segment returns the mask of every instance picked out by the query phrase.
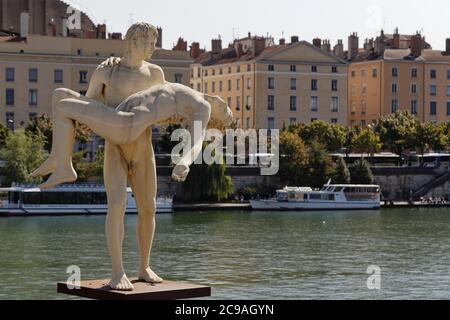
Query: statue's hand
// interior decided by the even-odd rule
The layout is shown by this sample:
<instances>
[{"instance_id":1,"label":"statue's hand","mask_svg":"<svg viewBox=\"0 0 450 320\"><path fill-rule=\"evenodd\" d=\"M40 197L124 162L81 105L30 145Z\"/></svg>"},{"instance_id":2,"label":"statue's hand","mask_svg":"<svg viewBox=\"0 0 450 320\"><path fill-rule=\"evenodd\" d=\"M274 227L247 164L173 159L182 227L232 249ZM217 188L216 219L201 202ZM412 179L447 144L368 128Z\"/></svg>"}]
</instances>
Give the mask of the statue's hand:
<instances>
[{"instance_id":1,"label":"statue's hand","mask_svg":"<svg viewBox=\"0 0 450 320\"><path fill-rule=\"evenodd\" d=\"M121 58L117 57L111 57L107 59L100 64L101 67L112 67L120 64L121 60Z\"/></svg>"}]
</instances>

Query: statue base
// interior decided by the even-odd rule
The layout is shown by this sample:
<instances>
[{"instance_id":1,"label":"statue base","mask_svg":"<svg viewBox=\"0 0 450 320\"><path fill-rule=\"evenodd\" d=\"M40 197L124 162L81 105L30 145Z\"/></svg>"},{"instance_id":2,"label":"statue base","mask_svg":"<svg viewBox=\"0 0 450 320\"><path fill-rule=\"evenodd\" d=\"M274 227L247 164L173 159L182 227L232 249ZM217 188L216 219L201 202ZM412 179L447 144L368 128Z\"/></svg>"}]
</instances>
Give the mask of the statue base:
<instances>
[{"instance_id":1,"label":"statue base","mask_svg":"<svg viewBox=\"0 0 450 320\"><path fill-rule=\"evenodd\" d=\"M109 280L99 280L81 281L80 288L71 290L67 287L67 283L61 281L57 285L57 292L59 293L71 295L85 298L101 300L173 300L206 297L211 296L211 287L200 285L181 282L164 281L162 284L151 284L132 279L135 290L131 291L121 291L113 290L107 285Z\"/></svg>"}]
</instances>

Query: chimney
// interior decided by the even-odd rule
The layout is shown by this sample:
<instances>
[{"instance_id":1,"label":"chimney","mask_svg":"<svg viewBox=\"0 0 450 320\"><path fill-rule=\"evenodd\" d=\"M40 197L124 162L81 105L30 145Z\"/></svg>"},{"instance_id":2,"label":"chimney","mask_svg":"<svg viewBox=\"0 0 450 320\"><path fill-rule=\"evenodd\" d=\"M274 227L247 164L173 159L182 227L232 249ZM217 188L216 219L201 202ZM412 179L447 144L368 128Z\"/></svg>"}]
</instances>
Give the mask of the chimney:
<instances>
[{"instance_id":1,"label":"chimney","mask_svg":"<svg viewBox=\"0 0 450 320\"><path fill-rule=\"evenodd\" d=\"M255 56L257 56L263 52L266 47L266 39L263 37L255 37L253 41L253 51Z\"/></svg>"},{"instance_id":2,"label":"chimney","mask_svg":"<svg viewBox=\"0 0 450 320\"><path fill-rule=\"evenodd\" d=\"M240 58L243 54L243 47L241 43L237 42L236 42L234 46L235 48L237 58Z\"/></svg>"},{"instance_id":3,"label":"chimney","mask_svg":"<svg viewBox=\"0 0 450 320\"><path fill-rule=\"evenodd\" d=\"M200 44L197 42L193 42L190 48L190 57L194 59L198 58L200 55Z\"/></svg>"},{"instance_id":4,"label":"chimney","mask_svg":"<svg viewBox=\"0 0 450 320\"><path fill-rule=\"evenodd\" d=\"M449 55L450 55L450 38L447 38L446 41L446 54Z\"/></svg>"},{"instance_id":5,"label":"chimney","mask_svg":"<svg viewBox=\"0 0 450 320\"><path fill-rule=\"evenodd\" d=\"M374 40L372 39L365 39L364 48L365 51L368 52L372 51L374 48Z\"/></svg>"},{"instance_id":6,"label":"chimney","mask_svg":"<svg viewBox=\"0 0 450 320\"><path fill-rule=\"evenodd\" d=\"M321 48L322 42L323 41L319 38L314 38L313 41L313 45L318 48Z\"/></svg>"},{"instance_id":7,"label":"chimney","mask_svg":"<svg viewBox=\"0 0 450 320\"><path fill-rule=\"evenodd\" d=\"M339 39L337 44L334 47L333 52L336 57L343 59L345 57L344 50L343 40L341 39Z\"/></svg>"},{"instance_id":8,"label":"chimney","mask_svg":"<svg viewBox=\"0 0 450 320\"><path fill-rule=\"evenodd\" d=\"M222 51L222 41L219 37L219 39L213 39L212 42L212 46L211 44L212 50L212 54L220 54Z\"/></svg>"},{"instance_id":9,"label":"chimney","mask_svg":"<svg viewBox=\"0 0 450 320\"><path fill-rule=\"evenodd\" d=\"M420 57L422 55L423 45L423 41L422 37L418 32L416 35L412 36L411 41L411 55L416 57Z\"/></svg>"},{"instance_id":10,"label":"chimney","mask_svg":"<svg viewBox=\"0 0 450 320\"><path fill-rule=\"evenodd\" d=\"M393 38L392 48L397 49L401 48L400 47L400 36L398 28L396 28L394 33Z\"/></svg>"},{"instance_id":11,"label":"chimney","mask_svg":"<svg viewBox=\"0 0 450 320\"><path fill-rule=\"evenodd\" d=\"M359 49L359 38L357 34L358 33L352 33L348 38L348 60L352 60L358 55Z\"/></svg>"},{"instance_id":12,"label":"chimney","mask_svg":"<svg viewBox=\"0 0 450 320\"><path fill-rule=\"evenodd\" d=\"M187 41L184 41L184 39L180 37L181 38L178 38L177 44L174 46L172 50L177 51L183 51L187 52Z\"/></svg>"},{"instance_id":13,"label":"chimney","mask_svg":"<svg viewBox=\"0 0 450 320\"><path fill-rule=\"evenodd\" d=\"M114 40L122 40L122 33L119 33L115 32L111 34L111 39Z\"/></svg>"},{"instance_id":14,"label":"chimney","mask_svg":"<svg viewBox=\"0 0 450 320\"><path fill-rule=\"evenodd\" d=\"M331 52L331 47L330 40L323 40L322 47L322 49L329 53Z\"/></svg>"},{"instance_id":15,"label":"chimney","mask_svg":"<svg viewBox=\"0 0 450 320\"><path fill-rule=\"evenodd\" d=\"M158 35L156 46L156 47L161 49L162 47L162 43L163 37L162 39L163 33L163 29L161 27L157 27Z\"/></svg>"},{"instance_id":16,"label":"chimney","mask_svg":"<svg viewBox=\"0 0 450 320\"><path fill-rule=\"evenodd\" d=\"M28 12L22 12L20 15L20 36L23 38L27 38L27 37L29 33L29 22L30 16Z\"/></svg>"},{"instance_id":17,"label":"chimney","mask_svg":"<svg viewBox=\"0 0 450 320\"><path fill-rule=\"evenodd\" d=\"M106 39L106 24L98 24L96 28L97 33L96 36L99 39Z\"/></svg>"},{"instance_id":18,"label":"chimney","mask_svg":"<svg viewBox=\"0 0 450 320\"><path fill-rule=\"evenodd\" d=\"M297 36L292 36L291 39L291 43L298 43L299 41L299 37Z\"/></svg>"},{"instance_id":19,"label":"chimney","mask_svg":"<svg viewBox=\"0 0 450 320\"><path fill-rule=\"evenodd\" d=\"M286 41L285 38L281 38L279 41L279 45L285 45Z\"/></svg>"}]
</instances>

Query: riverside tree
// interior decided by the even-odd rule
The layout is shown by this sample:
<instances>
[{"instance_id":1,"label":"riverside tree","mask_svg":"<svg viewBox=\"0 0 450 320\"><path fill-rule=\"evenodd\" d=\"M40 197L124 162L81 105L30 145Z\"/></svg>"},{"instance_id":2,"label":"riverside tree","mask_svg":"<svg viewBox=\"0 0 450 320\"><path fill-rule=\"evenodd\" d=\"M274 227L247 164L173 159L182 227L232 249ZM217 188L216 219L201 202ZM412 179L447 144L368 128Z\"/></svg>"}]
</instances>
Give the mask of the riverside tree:
<instances>
[{"instance_id":1,"label":"riverside tree","mask_svg":"<svg viewBox=\"0 0 450 320\"><path fill-rule=\"evenodd\" d=\"M289 131L297 133L307 145L310 145L313 141L317 141L325 147L327 151L332 152L340 150L344 146L345 142L346 134L345 128L339 125L335 125L328 123L324 121L315 121L310 124L298 124L290 127Z\"/></svg>"},{"instance_id":2,"label":"riverside tree","mask_svg":"<svg viewBox=\"0 0 450 320\"><path fill-rule=\"evenodd\" d=\"M354 184L373 184L374 182L374 177L370 167L370 164L364 159L360 159L355 162L353 167L351 171L351 183Z\"/></svg>"},{"instance_id":3,"label":"riverside tree","mask_svg":"<svg viewBox=\"0 0 450 320\"><path fill-rule=\"evenodd\" d=\"M336 184L349 184L351 181L351 177L350 172L348 168L344 159L344 158L340 157L336 164L336 166L334 172L332 181Z\"/></svg>"},{"instance_id":4,"label":"riverside tree","mask_svg":"<svg viewBox=\"0 0 450 320\"><path fill-rule=\"evenodd\" d=\"M382 146L380 138L374 131L372 127L367 127L355 135L354 135L352 139L351 145L352 150L358 152L362 153L366 153L372 155L380 151Z\"/></svg>"},{"instance_id":5,"label":"riverside tree","mask_svg":"<svg viewBox=\"0 0 450 320\"><path fill-rule=\"evenodd\" d=\"M305 176L305 171L307 170L308 158L307 149L302 139L295 133L287 131L282 131L280 134L280 165L279 176L283 184L300 185Z\"/></svg>"}]
</instances>

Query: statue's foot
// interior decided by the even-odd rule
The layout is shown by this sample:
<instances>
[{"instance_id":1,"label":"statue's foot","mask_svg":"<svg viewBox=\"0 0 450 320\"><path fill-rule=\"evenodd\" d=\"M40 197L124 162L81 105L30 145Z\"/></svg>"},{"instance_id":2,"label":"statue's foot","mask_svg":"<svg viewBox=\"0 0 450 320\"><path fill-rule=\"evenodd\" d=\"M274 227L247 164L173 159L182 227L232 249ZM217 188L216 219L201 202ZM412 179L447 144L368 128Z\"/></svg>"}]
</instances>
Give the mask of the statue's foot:
<instances>
[{"instance_id":1,"label":"statue's foot","mask_svg":"<svg viewBox=\"0 0 450 320\"><path fill-rule=\"evenodd\" d=\"M32 176L33 178L45 176L55 171L57 164L56 158L52 156L50 156L42 165L31 174L31 178Z\"/></svg>"},{"instance_id":2,"label":"statue's foot","mask_svg":"<svg viewBox=\"0 0 450 320\"><path fill-rule=\"evenodd\" d=\"M125 291L133 291L134 287L131 282L124 273L120 273L112 278L108 284L110 288L114 290Z\"/></svg>"},{"instance_id":3,"label":"statue's foot","mask_svg":"<svg viewBox=\"0 0 450 320\"><path fill-rule=\"evenodd\" d=\"M38 187L41 189L50 189L55 187L58 185L65 183L69 183L73 182L77 180L77 175L74 169L72 168L68 168L70 169L61 170L53 172L53 173L47 181L43 183Z\"/></svg>"},{"instance_id":4,"label":"statue's foot","mask_svg":"<svg viewBox=\"0 0 450 320\"><path fill-rule=\"evenodd\" d=\"M163 279L161 278L148 267L149 268L147 268L139 273L139 275L138 279L145 282L155 284L164 282L163 281Z\"/></svg>"},{"instance_id":5,"label":"statue's foot","mask_svg":"<svg viewBox=\"0 0 450 320\"><path fill-rule=\"evenodd\" d=\"M190 170L188 166L184 165L176 165L173 170L172 175L172 179L175 181L180 182L184 182L186 179L188 175Z\"/></svg>"}]
</instances>

